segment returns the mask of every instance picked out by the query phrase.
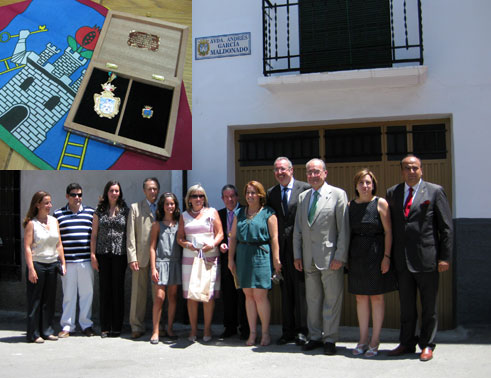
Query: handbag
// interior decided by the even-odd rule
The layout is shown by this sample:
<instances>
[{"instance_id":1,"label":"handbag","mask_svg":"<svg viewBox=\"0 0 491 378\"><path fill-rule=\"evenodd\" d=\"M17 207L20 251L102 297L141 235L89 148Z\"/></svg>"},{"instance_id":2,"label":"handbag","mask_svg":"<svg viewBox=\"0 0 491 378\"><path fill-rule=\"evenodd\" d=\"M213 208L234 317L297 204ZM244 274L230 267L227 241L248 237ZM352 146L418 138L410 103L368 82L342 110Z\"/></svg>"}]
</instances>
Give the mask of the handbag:
<instances>
[{"instance_id":1,"label":"handbag","mask_svg":"<svg viewBox=\"0 0 491 378\"><path fill-rule=\"evenodd\" d=\"M213 294L214 288L214 282L211 281L214 274L214 264L207 261L201 249L200 249L197 256L194 258L191 271L189 287L187 297L187 299L190 299L201 302L208 302Z\"/></svg>"}]
</instances>

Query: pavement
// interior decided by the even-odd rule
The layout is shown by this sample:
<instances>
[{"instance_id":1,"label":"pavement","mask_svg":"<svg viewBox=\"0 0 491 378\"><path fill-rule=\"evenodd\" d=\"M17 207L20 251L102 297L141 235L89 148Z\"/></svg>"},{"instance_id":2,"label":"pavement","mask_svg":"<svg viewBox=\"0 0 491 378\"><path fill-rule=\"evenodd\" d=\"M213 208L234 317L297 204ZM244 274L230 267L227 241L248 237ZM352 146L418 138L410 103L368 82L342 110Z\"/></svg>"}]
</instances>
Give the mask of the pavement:
<instances>
[{"instance_id":1,"label":"pavement","mask_svg":"<svg viewBox=\"0 0 491 378\"><path fill-rule=\"evenodd\" d=\"M382 331L379 355L373 358L355 357L350 353L357 343L358 331L357 327L341 327L336 356L324 356L321 349L305 352L294 343L280 346L273 343L281 335L281 327L276 325L271 327L272 345L265 347L248 347L237 337L219 341L218 336L223 330L221 325L213 325L214 339L205 344L200 337L194 344L187 341L188 325L176 324L175 329L180 337L178 341L172 343L163 339L157 346L149 343L150 333L137 340L131 340L129 329L119 338L86 337L79 332L65 339L38 344L26 343L25 334L25 313L0 311L0 377L102 377L106 378L113 377L228 377L344 377L385 377L410 378L428 376L433 378L446 377L491 377L491 330L484 326L468 328L459 327L453 330L439 332L436 339L437 344L432 361L420 362L418 353L399 357L388 357L387 352L397 346L398 330L386 329Z\"/></svg>"}]
</instances>

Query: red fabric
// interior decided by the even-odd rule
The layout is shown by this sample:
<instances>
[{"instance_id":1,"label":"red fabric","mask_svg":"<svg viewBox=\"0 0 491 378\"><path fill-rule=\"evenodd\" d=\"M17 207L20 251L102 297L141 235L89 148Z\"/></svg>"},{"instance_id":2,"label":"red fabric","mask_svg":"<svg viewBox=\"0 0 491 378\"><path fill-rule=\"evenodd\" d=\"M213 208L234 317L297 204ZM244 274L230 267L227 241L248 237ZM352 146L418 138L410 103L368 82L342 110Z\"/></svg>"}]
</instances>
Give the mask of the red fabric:
<instances>
[{"instance_id":1,"label":"red fabric","mask_svg":"<svg viewBox=\"0 0 491 378\"><path fill-rule=\"evenodd\" d=\"M5 29L14 17L24 12L30 4L32 0L28 0L16 3L0 7L2 11L2 15L0 18L0 30ZM76 0L79 2L94 9L102 15L105 16L107 15L108 9L101 5L90 0Z\"/></svg>"},{"instance_id":2,"label":"red fabric","mask_svg":"<svg viewBox=\"0 0 491 378\"><path fill-rule=\"evenodd\" d=\"M115 164L109 169L114 170L151 170L155 169L160 170L192 170L192 115L190 110L184 85L181 86L181 93L175 133L172 153L170 158L166 161L146 155L131 151L125 151Z\"/></svg>"},{"instance_id":3,"label":"red fabric","mask_svg":"<svg viewBox=\"0 0 491 378\"><path fill-rule=\"evenodd\" d=\"M80 3L92 8L104 16L107 16L108 9L101 5L90 0L76 0Z\"/></svg>"},{"instance_id":4,"label":"red fabric","mask_svg":"<svg viewBox=\"0 0 491 378\"><path fill-rule=\"evenodd\" d=\"M13 18L19 14L24 12L31 2L33 0L22 1L24 2L15 3L10 5L2 6L1 8L0 27L0 31L6 28Z\"/></svg>"},{"instance_id":5,"label":"red fabric","mask_svg":"<svg viewBox=\"0 0 491 378\"><path fill-rule=\"evenodd\" d=\"M413 200L413 189L414 188L410 187L408 197L407 197L404 209L404 214L406 218L408 217Z\"/></svg>"}]
</instances>

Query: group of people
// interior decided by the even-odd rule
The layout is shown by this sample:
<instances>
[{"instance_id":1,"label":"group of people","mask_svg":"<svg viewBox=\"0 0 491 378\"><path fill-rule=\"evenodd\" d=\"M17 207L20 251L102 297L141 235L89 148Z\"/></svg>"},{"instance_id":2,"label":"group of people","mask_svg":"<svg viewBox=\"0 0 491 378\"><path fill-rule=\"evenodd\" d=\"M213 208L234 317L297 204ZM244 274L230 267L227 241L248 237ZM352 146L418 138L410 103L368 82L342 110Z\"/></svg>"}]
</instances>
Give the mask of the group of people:
<instances>
[{"instance_id":1,"label":"group of people","mask_svg":"<svg viewBox=\"0 0 491 378\"><path fill-rule=\"evenodd\" d=\"M67 186L67 205L50 216L51 200L47 192L36 192L24 222L26 263L28 271L28 341L57 340L53 327L54 303L57 270L61 275L64 295L60 337L68 337L75 329L75 311L78 291L80 309L79 322L83 332L89 336L94 334L90 317L94 269L99 272L101 337L119 336L123 321L124 277L127 264L132 271L130 321L133 339L143 336L148 282L153 282L153 330L149 342L156 345L162 336L177 339L173 329L179 284L187 303L190 325L189 342L197 340L198 304L203 301L204 327L203 342L210 341L215 298L222 294L224 329L221 338L231 337L239 332L246 345L269 345L271 341L269 330L271 307L267 296L273 281L281 284L282 335L276 342L279 346L293 341L304 350L323 348L325 355L335 355L343 296L344 271L348 270L348 291L356 296L360 338L352 354L372 357L377 355L384 316L384 293L399 289L401 309L400 345L388 355L397 356L414 352L417 343L421 349L420 360L425 361L432 359L437 322L438 273L448 270L452 251L452 215L442 187L422 180L421 159L408 154L401 162L401 171L404 182L389 189L385 199L377 196L377 178L368 168L357 172L354 178L355 199L348 203L346 192L327 183L327 168L321 159L313 159L306 163L307 183L294 179L292 162L287 157L278 157L274 163L274 175L278 184L266 191L261 183L252 180L244 186L245 206L240 206L238 190L231 184L222 187L222 199L226 207L218 211L210 206L203 186L195 185L188 189L185 199L185 210L181 213L176 195L167 192L158 198L160 186L157 178L147 178L143 184L145 199L128 207L124 201L120 183L108 181L96 210L82 204L82 189L77 183ZM160 331L159 323L166 294L168 299L168 322L166 331ZM416 301L418 290L421 298L422 320L418 337ZM257 336L257 317L261 321L261 337ZM373 325L371 338L369 334L370 313ZM199 273L198 266L207 266Z\"/></svg>"}]
</instances>

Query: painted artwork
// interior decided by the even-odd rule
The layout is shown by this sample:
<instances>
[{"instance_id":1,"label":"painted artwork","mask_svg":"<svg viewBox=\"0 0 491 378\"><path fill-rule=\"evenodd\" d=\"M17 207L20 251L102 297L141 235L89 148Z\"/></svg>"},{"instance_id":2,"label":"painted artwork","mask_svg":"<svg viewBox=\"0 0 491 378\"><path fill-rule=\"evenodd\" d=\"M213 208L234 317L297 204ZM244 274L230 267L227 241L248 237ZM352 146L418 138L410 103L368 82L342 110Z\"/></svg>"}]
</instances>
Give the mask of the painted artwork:
<instances>
[{"instance_id":1,"label":"painted artwork","mask_svg":"<svg viewBox=\"0 0 491 378\"><path fill-rule=\"evenodd\" d=\"M174 161L167 162L68 132L63 127L66 118L89 63L107 12L106 8L87 0L32 0L1 8L0 13L0 138L34 165L42 169L98 169L190 169L191 161L190 153L191 116L185 92L180 104L179 114L182 132L188 133L189 143L176 146L187 150L176 154Z\"/></svg>"}]
</instances>

